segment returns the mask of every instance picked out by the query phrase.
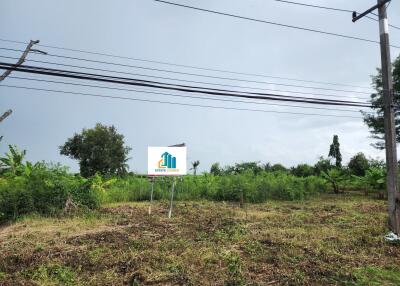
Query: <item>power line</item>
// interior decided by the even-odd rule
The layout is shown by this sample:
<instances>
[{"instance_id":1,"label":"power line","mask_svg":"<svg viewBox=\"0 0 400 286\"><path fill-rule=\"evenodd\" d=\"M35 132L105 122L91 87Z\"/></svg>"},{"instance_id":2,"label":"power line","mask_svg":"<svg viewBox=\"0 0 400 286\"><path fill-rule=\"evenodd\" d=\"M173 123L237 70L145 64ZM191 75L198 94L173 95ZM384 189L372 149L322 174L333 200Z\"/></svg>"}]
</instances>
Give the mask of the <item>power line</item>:
<instances>
[{"instance_id":1,"label":"power line","mask_svg":"<svg viewBox=\"0 0 400 286\"><path fill-rule=\"evenodd\" d=\"M64 70L29 66L25 65L14 69L11 64L5 63L0 63L3 67L0 66L1 69L8 69L13 68L13 70L24 72L73 78L80 79L100 81L112 83L124 84L147 87L171 90L178 91L217 95L236 94L240 94L240 97L266 99L265 97L271 97L282 98L285 100L298 100L302 101L323 103L335 105L354 105L367 107L371 107L362 102L313 98L293 96L288 96L279 94L263 93L248 92L232 90L210 88L193 86L172 84L154 81L143 80L139 79L120 77L89 73L86 73Z\"/></svg>"},{"instance_id":2,"label":"power line","mask_svg":"<svg viewBox=\"0 0 400 286\"><path fill-rule=\"evenodd\" d=\"M379 41L364 38L353 36L330 32L314 29L303 27L285 24L264 20L247 17L228 13L207 9L186 5L167 1L161 0L154 0L154 1L166 4L195 10L214 14L232 17L244 20L247 20L267 24L289 28L293 29L306 31L333 36L349 39L379 44ZM391 47L400 49L400 46L391 45Z\"/></svg>"},{"instance_id":3,"label":"power line","mask_svg":"<svg viewBox=\"0 0 400 286\"><path fill-rule=\"evenodd\" d=\"M297 5L309 7L315 8L319 8L321 9L337 11L342 12L351 13L354 11L350 10L349 10L338 8L329 7L317 5L303 3L291 1L279 0L273 0L277 2L282 2L284 3Z\"/></svg>"},{"instance_id":4,"label":"power line","mask_svg":"<svg viewBox=\"0 0 400 286\"><path fill-rule=\"evenodd\" d=\"M196 99L207 100L211 100L229 102L239 103L258 104L289 107L311 109L316 109L336 111L351 112L360 112L360 110L339 109L335 108L316 107L306 106L278 104L262 102L250 101L223 99L209 97L205 97L175 94L160 92L151 91L145 90L129 89L112 87L95 85L82 84L60 81L46 80L21 77L16 77L14 76L9 78L18 79L50 83L56 83L58 84L69 85L87 87L98 88L102 89L123 91L134 92L139 92L148 94L161 95L171 96L176 97Z\"/></svg>"},{"instance_id":5,"label":"power line","mask_svg":"<svg viewBox=\"0 0 400 286\"><path fill-rule=\"evenodd\" d=\"M78 92L74 92L59 90L55 90L36 88L21 86L4 85L0 85L0 87L16 88L23 89L40 91L44 91L58 93L79 95L104 98L125 100L145 102L158 103L175 105L186 106L207 108L218 109L233 110L242 111L261 112L266 113L289 114L296 115L317 116L326 117L351 118L355 118L359 119L361 117L342 115L325 114L311 113L307 113L279 111L270 110L254 109L241 108L227 107L207 105L191 104L187 103L183 103L164 101L153 100L132 98L128 97L112 96L96 94Z\"/></svg>"},{"instance_id":6,"label":"power line","mask_svg":"<svg viewBox=\"0 0 400 286\"><path fill-rule=\"evenodd\" d=\"M296 5L314 8L316 8L334 11L340 12L351 13L355 12L357 11L338 8L324 6L311 4L302 3L298 2L282 0L272 0L278 2L279 2ZM370 20L379 21L378 19L368 16L364 16ZM396 29L400 29L399 27L389 24L389 26ZM378 16L378 15L374 13L370 13L376 16Z\"/></svg>"},{"instance_id":7,"label":"power line","mask_svg":"<svg viewBox=\"0 0 400 286\"><path fill-rule=\"evenodd\" d=\"M134 73L104 69L95 68L66 64L50 62L46 61L28 60L29 61L37 63L48 64L60 66L78 68L82 69L86 69L98 71L115 73L122 74L145 77L168 80L193 83L200 84L205 84L209 85L229 87L246 89L259 90L291 93L312 95L319 96L333 97L342 98L349 98L349 97L357 99L366 100L366 98L357 97L353 96L345 95L338 95L315 93L305 92L281 90L264 88L260 88L247 86L242 86L226 84L206 82L189 80L172 78L166 77L157 76ZM15 59L14 57L0 56L0 58Z\"/></svg>"},{"instance_id":8,"label":"power line","mask_svg":"<svg viewBox=\"0 0 400 286\"><path fill-rule=\"evenodd\" d=\"M362 86L330 82L301 79L295 78L274 76L261 74L240 72L221 69L208 68L190 65L178 64L169 62L144 59L137 58L110 54L84 50L61 47L48 45L39 45L37 46L48 48L69 51L82 53L87 54L104 56L113 58L124 59L135 61L145 62L178 67L188 68L200 70L232 74L249 76L285 80L318 84L338 86L344 86L356 88L371 89L371 87ZM10 40L0 38L0 41L5 42L21 44L26 42Z\"/></svg>"},{"instance_id":9,"label":"power line","mask_svg":"<svg viewBox=\"0 0 400 286\"><path fill-rule=\"evenodd\" d=\"M195 76L216 79L228 80L241 82L262 84L275 85L291 87L322 90L342 92L362 94L366 94L370 95L369 92L345 90L319 87L308 86L288 84L262 81L248 80L239 78L235 78L215 76L201 74L182 72L163 69L145 67L125 64L116 63L104 61L94 60L83 58L66 56L47 53L46 56L75 60L94 63L98 63L116 66L127 67L153 71L170 73L184 75ZM5 50L18 51L20 50L0 47L0 50Z\"/></svg>"},{"instance_id":10,"label":"power line","mask_svg":"<svg viewBox=\"0 0 400 286\"><path fill-rule=\"evenodd\" d=\"M371 106L361 102L334 100L315 98L307 98L288 96L266 93L256 93L227 90L205 88L201 87L176 85L172 86L164 83L147 81L129 78L124 78L102 75L77 72L70 71L28 66L24 65L13 69L12 64L4 63L0 63L0 69L12 69L16 71L61 77L90 80L138 86L169 90L203 94L222 96L240 97L244 98L270 100L275 100L293 102L298 102L316 104L367 107Z\"/></svg>"}]
</instances>

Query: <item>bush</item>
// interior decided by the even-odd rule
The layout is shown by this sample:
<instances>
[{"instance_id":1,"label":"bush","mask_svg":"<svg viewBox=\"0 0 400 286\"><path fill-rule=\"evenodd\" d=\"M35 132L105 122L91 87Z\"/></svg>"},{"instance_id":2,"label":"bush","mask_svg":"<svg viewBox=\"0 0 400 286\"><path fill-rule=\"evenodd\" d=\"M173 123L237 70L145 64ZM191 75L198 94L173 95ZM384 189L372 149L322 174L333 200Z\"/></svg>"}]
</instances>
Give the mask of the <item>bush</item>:
<instances>
[{"instance_id":1,"label":"bush","mask_svg":"<svg viewBox=\"0 0 400 286\"><path fill-rule=\"evenodd\" d=\"M30 191L25 187L25 182L20 177L15 179L6 180L2 179L1 181L0 188L0 221L7 219L14 219L21 215L27 214L35 210L34 205L34 201Z\"/></svg>"},{"instance_id":2,"label":"bush","mask_svg":"<svg viewBox=\"0 0 400 286\"><path fill-rule=\"evenodd\" d=\"M90 187L90 182L82 177L69 174L66 169L59 166L51 166L40 163L32 167L29 171L19 176L7 175L0 180L0 222L6 220L15 219L22 215L34 212L45 215L52 215L59 214L64 208L68 197L71 197L74 202L79 206L83 206L89 208L95 208L99 206L100 202L100 198L98 192Z\"/></svg>"},{"instance_id":3,"label":"bush","mask_svg":"<svg viewBox=\"0 0 400 286\"><path fill-rule=\"evenodd\" d=\"M216 176L209 174L205 174L201 176L186 176L183 178L176 178L175 197L176 200L203 200L226 201L240 201L241 195L246 202L261 203L270 199L287 200L300 200L305 199L320 193L326 192L328 188L326 181L319 177L311 176L303 178L294 176L285 172L261 172L256 175L251 171L240 174L232 175L232 174ZM118 179L115 184L104 193L103 202L141 201L150 199L151 182L147 178L143 178L132 176ZM173 178L157 178L154 183L154 199L169 199Z\"/></svg>"}]
</instances>

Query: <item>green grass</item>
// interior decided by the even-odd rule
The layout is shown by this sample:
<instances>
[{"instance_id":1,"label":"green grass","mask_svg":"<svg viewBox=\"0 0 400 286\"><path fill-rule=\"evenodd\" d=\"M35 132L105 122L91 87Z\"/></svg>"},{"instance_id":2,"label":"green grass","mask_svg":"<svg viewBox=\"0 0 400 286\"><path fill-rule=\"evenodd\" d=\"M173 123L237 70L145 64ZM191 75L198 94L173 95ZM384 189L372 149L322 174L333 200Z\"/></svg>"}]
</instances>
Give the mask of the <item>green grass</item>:
<instances>
[{"instance_id":1,"label":"green grass","mask_svg":"<svg viewBox=\"0 0 400 286\"><path fill-rule=\"evenodd\" d=\"M58 264L47 264L45 265L41 265L35 270L33 272L31 276L32 280L40 285L46 286L49 285L76 285L76 275L72 269Z\"/></svg>"},{"instance_id":2,"label":"green grass","mask_svg":"<svg viewBox=\"0 0 400 286\"><path fill-rule=\"evenodd\" d=\"M382 237L387 231L386 224L387 218L385 202L357 195L326 195L310 200L293 202L273 201L257 204L247 204L241 209L237 203L198 201L175 202L172 220L167 218L168 201L154 202L152 217L147 214L148 202L116 203L108 204L96 212L79 214L65 218L55 218L35 216L26 217L0 229L0 285L25 285L35 283L39 285L349 285L400 285L400 246L386 243Z\"/></svg>"},{"instance_id":3,"label":"green grass","mask_svg":"<svg viewBox=\"0 0 400 286\"><path fill-rule=\"evenodd\" d=\"M383 268L379 267L370 266L356 270L354 275L357 281L349 284L356 286L382 286L380 285L393 286L400 285L400 267L387 268Z\"/></svg>"}]
</instances>

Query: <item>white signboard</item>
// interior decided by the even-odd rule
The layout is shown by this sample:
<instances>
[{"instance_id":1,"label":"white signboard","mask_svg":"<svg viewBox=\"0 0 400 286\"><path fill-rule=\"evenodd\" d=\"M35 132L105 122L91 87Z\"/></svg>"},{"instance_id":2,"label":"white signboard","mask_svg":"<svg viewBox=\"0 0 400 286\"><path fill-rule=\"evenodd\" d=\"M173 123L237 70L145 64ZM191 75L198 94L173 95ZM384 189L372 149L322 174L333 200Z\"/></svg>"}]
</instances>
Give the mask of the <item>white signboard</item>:
<instances>
[{"instance_id":1,"label":"white signboard","mask_svg":"<svg viewBox=\"0 0 400 286\"><path fill-rule=\"evenodd\" d=\"M186 163L187 147L148 147L148 176L178 176L187 174Z\"/></svg>"}]
</instances>

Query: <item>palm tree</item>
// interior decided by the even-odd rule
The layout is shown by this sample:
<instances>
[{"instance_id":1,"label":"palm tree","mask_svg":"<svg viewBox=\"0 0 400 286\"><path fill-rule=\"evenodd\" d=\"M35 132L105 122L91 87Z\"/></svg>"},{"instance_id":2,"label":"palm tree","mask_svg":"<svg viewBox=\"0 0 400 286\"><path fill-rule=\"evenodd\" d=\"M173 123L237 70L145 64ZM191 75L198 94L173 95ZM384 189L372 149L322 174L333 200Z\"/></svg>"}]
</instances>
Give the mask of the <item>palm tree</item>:
<instances>
[{"instance_id":1,"label":"palm tree","mask_svg":"<svg viewBox=\"0 0 400 286\"><path fill-rule=\"evenodd\" d=\"M200 162L201 161L198 160L191 162L192 166L193 167L189 170L193 170L194 175L196 175L198 166L199 166Z\"/></svg>"}]
</instances>

